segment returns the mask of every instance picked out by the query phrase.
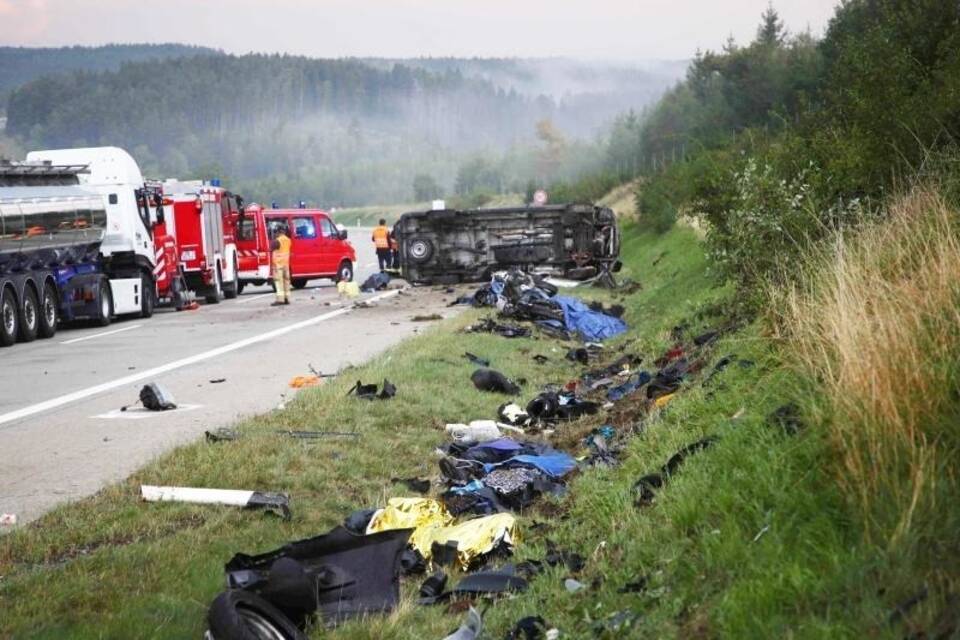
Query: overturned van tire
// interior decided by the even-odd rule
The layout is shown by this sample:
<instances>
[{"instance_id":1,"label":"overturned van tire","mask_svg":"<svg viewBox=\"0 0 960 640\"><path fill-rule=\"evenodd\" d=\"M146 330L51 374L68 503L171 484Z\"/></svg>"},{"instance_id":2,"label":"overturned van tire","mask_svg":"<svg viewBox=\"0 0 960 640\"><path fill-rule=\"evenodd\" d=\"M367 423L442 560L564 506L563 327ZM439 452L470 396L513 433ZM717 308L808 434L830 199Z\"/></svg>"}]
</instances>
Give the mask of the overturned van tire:
<instances>
[{"instance_id":1,"label":"overturned van tire","mask_svg":"<svg viewBox=\"0 0 960 640\"><path fill-rule=\"evenodd\" d=\"M433 257L434 251L434 244L429 238L413 237L407 243L407 249L406 254L410 261L416 263L423 263L427 262Z\"/></svg>"},{"instance_id":2,"label":"overturned van tire","mask_svg":"<svg viewBox=\"0 0 960 640\"><path fill-rule=\"evenodd\" d=\"M218 640L306 640L306 635L298 629L290 619L278 609L264 599L248 591L235 589L223 592L215 598L208 611L209 637Z\"/></svg>"}]
</instances>

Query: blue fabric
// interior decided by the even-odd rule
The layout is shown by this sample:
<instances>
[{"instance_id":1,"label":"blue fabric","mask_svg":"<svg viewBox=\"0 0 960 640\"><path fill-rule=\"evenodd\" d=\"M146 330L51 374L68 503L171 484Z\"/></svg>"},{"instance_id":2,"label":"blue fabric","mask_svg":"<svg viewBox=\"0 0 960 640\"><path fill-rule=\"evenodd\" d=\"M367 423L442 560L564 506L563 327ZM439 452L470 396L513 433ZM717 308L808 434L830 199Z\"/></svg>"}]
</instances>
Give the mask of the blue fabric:
<instances>
[{"instance_id":1,"label":"blue fabric","mask_svg":"<svg viewBox=\"0 0 960 640\"><path fill-rule=\"evenodd\" d=\"M460 487L453 487L449 491L457 495L464 495L476 492L484 488L486 486L479 480L475 480Z\"/></svg>"},{"instance_id":2,"label":"blue fabric","mask_svg":"<svg viewBox=\"0 0 960 640\"><path fill-rule=\"evenodd\" d=\"M615 402L633 393L641 387L651 381L651 376L647 371L642 371L630 377L624 384L608 389L607 396L608 400Z\"/></svg>"},{"instance_id":3,"label":"blue fabric","mask_svg":"<svg viewBox=\"0 0 960 640\"><path fill-rule=\"evenodd\" d=\"M600 341L608 339L627 331L627 325L621 320L603 313L592 310L579 299L561 296L556 296L551 299L563 309L565 325L568 331L579 333L584 340L593 341Z\"/></svg>"},{"instance_id":4,"label":"blue fabric","mask_svg":"<svg viewBox=\"0 0 960 640\"><path fill-rule=\"evenodd\" d=\"M560 478L576 468L576 461L568 454L557 451L549 451L539 455L521 455L515 456L503 462L494 464L484 464L484 468L487 473L498 467L505 466L531 466L554 478Z\"/></svg>"}]
</instances>

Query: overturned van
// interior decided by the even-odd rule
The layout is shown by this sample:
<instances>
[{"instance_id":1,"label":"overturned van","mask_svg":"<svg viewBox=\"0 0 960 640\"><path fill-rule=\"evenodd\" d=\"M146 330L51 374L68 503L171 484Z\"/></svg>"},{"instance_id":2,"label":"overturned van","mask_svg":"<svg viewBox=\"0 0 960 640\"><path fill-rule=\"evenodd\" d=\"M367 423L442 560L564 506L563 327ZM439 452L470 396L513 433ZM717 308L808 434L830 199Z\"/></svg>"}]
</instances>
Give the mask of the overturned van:
<instances>
[{"instance_id":1,"label":"overturned van","mask_svg":"<svg viewBox=\"0 0 960 640\"><path fill-rule=\"evenodd\" d=\"M465 210L436 210L403 214L394 229L399 246L401 271L404 278L413 283L440 284L487 280L492 272L512 267L579 280L619 270L620 235L615 214L611 209L589 205L551 205L547 206Z\"/></svg>"}]
</instances>

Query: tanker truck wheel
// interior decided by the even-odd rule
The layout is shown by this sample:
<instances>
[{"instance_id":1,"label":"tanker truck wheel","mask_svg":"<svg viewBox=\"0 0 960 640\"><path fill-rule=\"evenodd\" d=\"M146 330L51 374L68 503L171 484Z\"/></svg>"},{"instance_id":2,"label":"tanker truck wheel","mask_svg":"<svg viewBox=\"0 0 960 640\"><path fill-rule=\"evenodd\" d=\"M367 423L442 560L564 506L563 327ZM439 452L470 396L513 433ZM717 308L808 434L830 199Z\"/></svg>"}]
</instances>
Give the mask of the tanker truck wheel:
<instances>
[{"instance_id":1,"label":"tanker truck wheel","mask_svg":"<svg viewBox=\"0 0 960 640\"><path fill-rule=\"evenodd\" d=\"M20 322L20 340L23 342L30 342L36 339L38 331L39 319L39 306L36 293L29 284L24 290L24 294L21 307Z\"/></svg>"},{"instance_id":2,"label":"tanker truck wheel","mask_svg":"<svg viewBox=\"0 0 960 640\"><path fill-rule=\"evenodd\" d=\"M112 291L109 283L106 279L102 279L99 285L98 292L98 307L96 316L92 319L97 326L109 326L114 311L112 296Z\"/></svg>"},{"instance_id":3,"label":"tanker truck wheel","mask_svg":"<svg viewBox=\"0 0 960 640\"><path fill-rule=\"evenodd\" d=\"M16 301L11 287L4 287L0 292L0 347L5 347L13 345L16 341L18 332L19 318Z\"/></svg>"},{"instance_id":4,"label":"tanker truck wheel","mask_svg":"<svg viewBox=\"0 0 960 640\"><path fill-rule=\"evenodd\" d=\"M58 298L55 286L50 281L44 285L42 298L40 302L40 310L38 335L42 338L52 338L56 332L59 318Z\"/></svg>"}]
</instances>

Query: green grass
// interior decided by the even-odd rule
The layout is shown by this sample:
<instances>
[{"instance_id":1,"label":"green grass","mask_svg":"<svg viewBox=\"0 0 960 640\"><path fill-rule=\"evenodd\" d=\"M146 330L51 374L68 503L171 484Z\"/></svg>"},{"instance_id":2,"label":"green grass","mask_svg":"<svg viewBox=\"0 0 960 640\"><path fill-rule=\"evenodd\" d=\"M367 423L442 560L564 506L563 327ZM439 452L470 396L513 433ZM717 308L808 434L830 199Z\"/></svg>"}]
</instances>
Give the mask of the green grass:
<instances>
[{"instance_id":1,"label":"green grass","mask_svg":"<svg viewBox=\"0 0 960 640\"><path fill-rule=\"evenodd\" d=\"M568 638L595 637L595 626L620 611L637 614L633 630L601 633L601 637L802 637L903 636L905 627L885 623L890 609L921 587L907 564L866 546L837 488L821 470L827 444L814 427L786 437L766 416L802 388L755 323L750 323L703 352L707 372L720 357L730 354L753 365L733 364L705 385L703 374L689 383L663 411L650 415L638 404L626 400L609 420L622 434L635 427L640 434L628 439L621 467L586 470L571 482L567 500L545 499L520 518L523 537L516 559L542 557L547 538L588 558L579 580L590 587L572 595L563 588L564 569L547 570L522 596L498 602L486 612L487 638L503 637L518 617L540 614ZM574 379L582 369L562 359L568 345L547 338L511 340L457 331L486 312L469 311L456 319L442 323L319 389L303 391L286 410L241 422L238 442L182 446L93 498L62 507L0 541L0 637L81 638L186 638L202 634L207 606L223 585L223 564L237 551L255 553L329 530L354 509L383 504L388 497L410 494L389 482L391 477L436 475L435 447L444 441L443 423L493 417L504 397L476 392L468 380L474 367L459 355L466 350L490 359L505 375L528 378L525 398L545 383ZM694 232L679 226L663 236L644 235L629 225L625 231L625 275L642 283L643 289L627 297L588 289L583 296L618 300L627 307L630 334L608 345L611 357L627 350L643 355L647 367L670 343L670 328L688 321L689 335L726 323L731 290L714 286ZM292 495L293 519L287 523L267 514L227 508L139 502L140 483L286 491ZM394 613L347 623L332 635L343 638L438 638L459 625L462 615L411 603L422 577L403 581L404 603ZM706 435L721 437L715 446L689 458L649 507L635 508L631 487L638 477L657 470L677 449ZM400 389L392 401L367 403L343 395L357 379L380 382L386 376ZM305 443L273 435L274 428L358 430L362 438ZM560 427L555 439L570 443L604 419L600 416ZM646 575L648 586L642 593L618 593L620 586ZM532 354L548 355L548 365L533 364ZM548 523L547 531L528 529L533 520ZM920 605L920 620L935 615Z\"/></svg>"}]
</instances>

